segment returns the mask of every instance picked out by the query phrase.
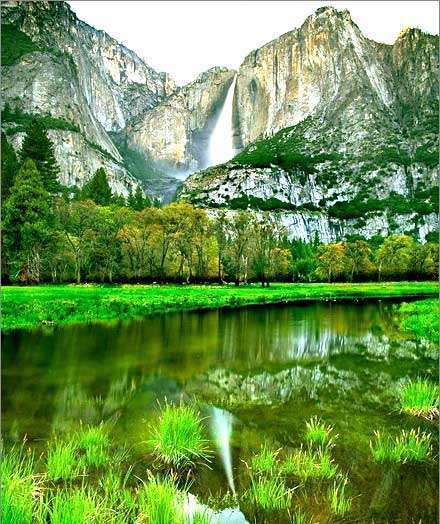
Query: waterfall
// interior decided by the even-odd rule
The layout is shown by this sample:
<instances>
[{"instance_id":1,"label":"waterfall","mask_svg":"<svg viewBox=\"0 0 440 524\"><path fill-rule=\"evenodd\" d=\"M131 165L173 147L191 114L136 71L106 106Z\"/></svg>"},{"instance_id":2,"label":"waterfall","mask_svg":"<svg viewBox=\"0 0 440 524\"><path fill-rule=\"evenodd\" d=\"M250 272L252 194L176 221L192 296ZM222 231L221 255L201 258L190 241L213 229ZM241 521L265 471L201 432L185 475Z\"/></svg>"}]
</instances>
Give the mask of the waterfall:
<instances>
[{"instance_id":1,"label":"waterfall","mask_svg":"<svg viewBox=\"0 0 440 524\"><path fill-rule=\"evenodd\" d=\"M212 132L209 143L208 160L208 166L220 164L226 162L235 156L236 152L233 146L233 100L236 82L236 75L228 91L226 98Z\"/></svg>"},{"instance_id":2,"label":"waterfall","mask_svg":"<svg viewBox=\"0 0 440 524\"><path fill-rule=\"evenodd\" d=\"M232 433L233 418L232 414L225 410L215 407L212 408L211 423L211 430L219 452L220 457L221 457L230 489L235 495L235 488L232 469L232 462L230 444L231 433Z\"/></svg>"}]
</instances>

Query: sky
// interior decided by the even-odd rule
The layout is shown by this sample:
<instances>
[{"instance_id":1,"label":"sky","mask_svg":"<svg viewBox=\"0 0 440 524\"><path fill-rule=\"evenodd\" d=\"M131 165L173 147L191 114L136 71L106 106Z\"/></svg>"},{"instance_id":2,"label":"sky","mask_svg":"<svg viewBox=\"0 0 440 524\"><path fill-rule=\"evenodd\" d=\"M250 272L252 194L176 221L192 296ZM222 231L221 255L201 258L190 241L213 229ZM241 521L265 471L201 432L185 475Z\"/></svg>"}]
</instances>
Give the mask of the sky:
<instances>
[{"instance_id":1,"label":"sky","mask_svg":"<svg viewBox=\"0 0 440 524\"><path fill-rule=\"evenodd\" d=\"M214 66L222 66L237 69L248 53L275 38L301 25L307 16L323 5L331 5L340 9L348 9L353 19L365 36L376 41L390 44L394 42L401 30L406 27L418 27L427 33L438 34L439 5L435 1L306 1L113 1L69 1L70 5L79 18L98 29L103 30L135 52L156 70L168 72L179 85L192 81L202 72Z\"/></svg>"}]
</instances>

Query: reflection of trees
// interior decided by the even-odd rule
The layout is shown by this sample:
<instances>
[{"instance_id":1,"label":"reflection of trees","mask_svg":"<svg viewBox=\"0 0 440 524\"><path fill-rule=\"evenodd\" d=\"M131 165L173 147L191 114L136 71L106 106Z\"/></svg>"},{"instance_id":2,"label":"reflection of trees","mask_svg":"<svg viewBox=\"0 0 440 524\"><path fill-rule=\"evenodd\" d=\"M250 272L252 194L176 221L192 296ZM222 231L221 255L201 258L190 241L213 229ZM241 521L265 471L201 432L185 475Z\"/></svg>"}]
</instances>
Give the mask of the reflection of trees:
<instances>
[{"instance_id":1,"label":"reflection of trees","mask_svg":"<svg viewBox=\"0 0 440 524\"><path fill-rule=\"evenodd\" d=\"M111 382L105 397L88 395L85 390L79 383L73 384L69 384L59 391L56 397L52 428L54 432L70 431L76 427L79 422L94 424L112 419L116 419L120 414L120 410L130 401L136 390L136 386L134 380L129 380L127 375L124 376Z\"/></svg>"}]
</instances>

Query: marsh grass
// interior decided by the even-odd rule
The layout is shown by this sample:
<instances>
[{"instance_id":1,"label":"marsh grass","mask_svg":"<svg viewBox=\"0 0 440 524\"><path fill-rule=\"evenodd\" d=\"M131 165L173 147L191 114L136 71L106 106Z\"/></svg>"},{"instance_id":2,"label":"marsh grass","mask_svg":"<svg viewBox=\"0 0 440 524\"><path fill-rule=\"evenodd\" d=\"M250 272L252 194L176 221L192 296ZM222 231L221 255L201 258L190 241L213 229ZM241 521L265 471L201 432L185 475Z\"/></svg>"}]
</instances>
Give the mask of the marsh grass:
<instances>
[{"instance_id":1,"label":"marsh grass","mask_svg":"<svg viewBox=\"0 0 440 524\"><path fill-rule=\"evenodd\" d=\"M334 463L329 453L328 449L319 449L316 451L308 449L300 449L293 452L287 456L281 465L282 472L288 475L293 475L304 481L310 479L331 479L336 475L338 468Z\"/></svg>"},{"instance_id":2,"label":"marsh grass","mask_svg":"<svg viewBox=\"0 0 440 524\"><path fill-rule=\"evenodd\" d=\"M345 516L350 510L352 505L352 497L347 496L347 491L348 479L345 477L334 481L333 485L328 489L327 495L328 501L330 505L331 510L334 515L341 517Z\"/></svg>"},{"instance_id":3,"label":"marsh grass","mask_svg":"<svg viewBox=\"0 0 440 524\"><path fill-rule=\"evenodd\" d=\"M314 524L313 521L312 517L311 517L305 513L300 509L299 509L295 511L290 515L290 524Z\"/></svg>"},{"instance_id":4,"label":"marsh grass","mask_svg":"<svg viewBox=\"0 0 440 524\"><path fill-rule=\"evenodd\" d=\"M207 442L203 436L203 429L202 420L199 414L193 407L185 405L174 406L166 404L162 412L158 424L152 431L153 435L149 442L152 451L156 458L165 465L180 468L185 468L199 462L203 463L209 461L210 454Z\"/></svg>"},{"instance_id":5,"label":"marsh grass","mask_svg":"<svg viewBox=\"0 0 440 524\"><path fill-rule=\"evenodd\" d=\"M62 480L69 480L79 475L80 469L80 463L77 456L77 445L73 439L65 441L57 440L50 441L48 445L47 459L46 466L48 478L53 481Z\"/></svg>"},{"instance_id":6,"label":"marsh grass","mask_svg":"<svg viewBox=\"0 0 440 524\"><path fill-rule=\"evenodd\" d=\"M245 496L262 509L267 510L279 510L286 509L290 506L292 498L292 491L288 489L281 477L256 477L251 479L251 484Z\"/></svg>"},{"instance_id":7,"label":"marsh grass","mask_svg":"<svg viewBox=\"0 0 440 524\"><path fill-rule=\"evenodd\" d=\"M192 524L211 524L212 520L211 516L210 515L207 511L197 511L193 516L192 520Z\"/></svg>"},{"instance_id":8,"label":"marsh grass","mask_svg":"<svg viewBox=\"0 0 440 524\"><path fill-rule=\"evenodd\" d=\"M1 502L1 522L4 524L30 524L32 521L36 504L37 487L38 488L36 477L33 474L33 455L26 456L23 448L13 448L6 454L2 448L0 469L1 481L0 504Z\"/></svg>"},{"instance_id":9,"label":"marsh grass","mask_svg":"<svg viewBox=\"0 0 440 524\"><path fill-rule=\"evenodd\" d=\"M389 462L399 462L403 463L410 462L421 462L429 459L431 448L431 436L423 431L413 429L409 431L403 429L400 434L393 438L390 436L385 436L377 430L374 435L374 440L370 441L370 447L374 458L378 463Z\"/></svg>"},{"instance_id":10,"label":"marsh grass","mask_svg":"<svg viewBox=\"0 0 440 524\"><path fill-rule=\"evenodd\" d=\"M314 416L306 423L306 427L305 438L308 443L312 445L323 446L332 446L338 435L333 435L333 427L330 425L325 425L323 421L318 417Z\"/></svg>"},{"instance_id":11,"label":"marsh grass","mask_svg":"<svg viewBox=\"0 0 440 524\"><path fill-rule=\"evenodd\" d=\"M402 385L399 392L400 402L402 410L412 415L424 417L430 419L435 418L439 414L438 405L438 386L435 384L423 379L418 379Z\"/></svg>"},{"instance_id":12,"label":"marsh grass","mask_svg":"<svg viewBox=\"0 0 440 524\"><path fill-rule=\"evenodd\" d=\"M184 493L178 490L172 479L168 478L160 479L152 477L140 490L138 501L139 503L139 510L138 521L143 523L166 524L184 524L183 501Z\"/></svg>"},{"instance_id":13,"label":"marsh grass","mask_svg":"<svg viewBox=\"0 0 440 524\"><path fill-rule=\"evenodd\" d=\"M80 488L70 491L63 490L57 492L49 503L49 508L48 512L50 517L50 524L87 524L90 522L99 523L104 521L104 517L101 512L102 508L102 502L95 493L84 488ZM102 518L99 517L101 514Z\"/></svg>"},{"instance_id":14,"label":"marsh grass","mask_svg":"<svg viewBox=\"0 0 440 524\"><path fill-rule=\"evenodd\" d=\"M278 469L279 465L278 462L278 458L279 450L274 450L269 447L267 443L264 443L259 452L251 458L250 462L250 466L252 471L257 474L267 474L273 472Z\"/></svg>"},{"instance_id":15,"label":"marsh grass","mask_svg":"<svg viewBox=\"0 0 440 524\"><path fill-rule=\"evenodd\" d=\"M98 426L89 426L82 428L76 436L77 447L84 453L81 459L82 464L93 467L100 467L106 464L110 461L109 451L110 445L110 440L108 436L107 430L102 423Z\"/></svg>"}]
</instances>

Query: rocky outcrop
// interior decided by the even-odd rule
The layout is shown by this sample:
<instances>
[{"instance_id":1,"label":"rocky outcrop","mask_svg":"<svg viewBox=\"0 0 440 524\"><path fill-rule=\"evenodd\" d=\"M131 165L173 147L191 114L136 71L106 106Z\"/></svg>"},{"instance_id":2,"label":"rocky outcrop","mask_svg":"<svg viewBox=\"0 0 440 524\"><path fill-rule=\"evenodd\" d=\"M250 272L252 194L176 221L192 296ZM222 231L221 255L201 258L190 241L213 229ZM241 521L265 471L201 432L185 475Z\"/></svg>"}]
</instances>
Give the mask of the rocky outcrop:
<instances>
[{"instance_id":1,"label":"rocky outcrop","mask_svg":"<svg viewBox=\"0 0 440 524\"><path fill-rule=\"evenodd\" d=\"M126 135L128 146L148 156L168 170L183 171L193 171L206 165L206 153L208 149L209 137L236 72L225 68L215 67L203 73L194 81L176 90L174 94L150 111L144 113L134 120L127 126Z\"/></svg>"},{"instance_id":2,"label":"rocky outcrop","mask_svg":"<svg viewBox=\"0 0 440 524\"><path fill-rule=\"evenodd\" d=\"M248 55L239 69L234 100L234 134L237 147L244 147L243 151L228 163L194 174L187 179L180 193L181 198L209 208L253 209L280 213L292 237L308 239L317 231L324 242L352 234L370 235L414 231L422 239L438 226L435 214L437 209L438 62L436 38L413 29L405 30L392 46L376 43L364 37L347 12L328 7L319 9L298 29L284 35Z\"/></svg>"},{"instance_id":3,"label":"rocky outcrop","mask_svg":"<svg viewBox=\"0 0 440 524\"><path fill-rule=\"evenodd\" d=\"M32 52L26 52L13 63L2 67L2 108L7 103L13 114L56 118L58 122L49 121L50 134L55 144L56 156L61 168L61 181L82 185L93 173L96 168L102 166L107 170L113 190L127 194L128 188L137 186L139 182L128 171L121 156L107 132L122 130L132 118L158 104L175 90L175 85L167 74L155 72L134 53L103 32L95 29L78 19L66 2L10 2L2 4L2 24L12 28L18 36L27 35L33 42ZM14 144L20 143L22 128L18 122L9 121L4 127ZM14 38L7 45L16 46L20 38Z\"/></svg>"}]
</instances>

